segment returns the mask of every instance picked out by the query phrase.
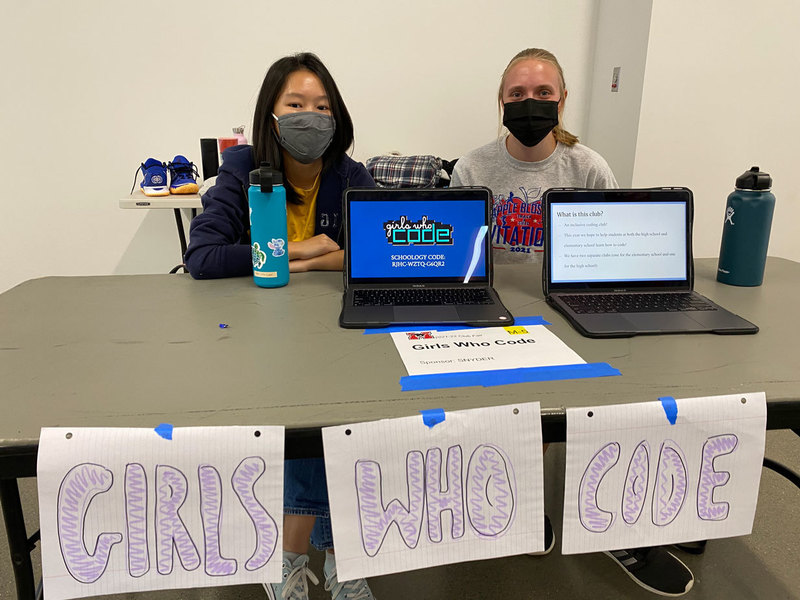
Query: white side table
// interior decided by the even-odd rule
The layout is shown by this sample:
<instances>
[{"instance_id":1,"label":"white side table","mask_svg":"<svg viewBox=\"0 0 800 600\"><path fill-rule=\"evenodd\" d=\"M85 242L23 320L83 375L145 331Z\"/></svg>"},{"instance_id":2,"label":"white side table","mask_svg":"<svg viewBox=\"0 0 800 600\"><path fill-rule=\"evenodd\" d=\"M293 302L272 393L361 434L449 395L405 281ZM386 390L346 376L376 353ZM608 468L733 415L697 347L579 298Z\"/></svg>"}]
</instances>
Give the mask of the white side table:
<instances>
[{"instance_id":1,"label":"white side table","mask_svg":"<svg viewBox=\"0 0 800 600\"><path fill-rule=\"evenodd\" d=\"M186 236L181 213L181 209L191 209L192 219L196 216L198 208L202 207L200 194L171 194L167 196L152 197L144 195L141 189L136 189L132 194L119 200L119 207L125 209L173 209L179 236L181 249L181 263L183 263L187 247Z\"/></svg>"}]
</instances>

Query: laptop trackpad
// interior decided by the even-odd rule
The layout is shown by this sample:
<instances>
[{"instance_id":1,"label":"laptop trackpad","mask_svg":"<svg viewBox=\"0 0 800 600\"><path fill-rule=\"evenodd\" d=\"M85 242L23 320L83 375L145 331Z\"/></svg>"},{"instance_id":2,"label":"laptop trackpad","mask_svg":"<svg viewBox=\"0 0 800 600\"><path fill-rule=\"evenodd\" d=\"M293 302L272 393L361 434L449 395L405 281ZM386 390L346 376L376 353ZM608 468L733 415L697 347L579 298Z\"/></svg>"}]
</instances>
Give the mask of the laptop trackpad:
<instances>
[{"instance_id":1,"label":"laptop trackpad","mask_svg":"<svg viewBox=\"0 0 800 600\"><path fill-rule=\"evenodd\" d=\"M686 313L676 312L666 312L664 313L629 313L625 315L626 319L634 325L636 329L643 332L695 331L706 329L702 325L690 318Z\"/></svg>"},{"instance_id":2,"label":"laptop trackpad","mask_svg":"<svg viewBox=\"0 0 800 600\"><path fill-rule=\"evenodd\" d=\"M452 306L406 306L406 307L394 307L394 321L404 323L430 322L428 323L438 322L442 323L449 322L456 322L460 321L457 308Z\"/></svg>"}]
</instances>

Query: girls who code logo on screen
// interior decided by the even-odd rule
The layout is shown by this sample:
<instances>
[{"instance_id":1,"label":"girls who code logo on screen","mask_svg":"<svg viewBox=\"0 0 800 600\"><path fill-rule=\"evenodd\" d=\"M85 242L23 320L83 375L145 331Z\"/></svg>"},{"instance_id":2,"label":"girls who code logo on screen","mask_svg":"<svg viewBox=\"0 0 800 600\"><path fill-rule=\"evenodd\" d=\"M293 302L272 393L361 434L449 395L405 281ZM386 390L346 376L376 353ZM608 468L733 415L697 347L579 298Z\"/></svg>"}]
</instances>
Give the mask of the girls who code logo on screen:
<instances>
[{"instance_id":1,"label":"girls who code logo on screen","mask_svg":"<svg viewBox=\"0 0 800 600\"><path fill-rule=\"evenodd\" d=\"M349 223L350 273L353 278L454 278L462 282L468 272L473 277L486 277L485 248L488 242L487 211L486 200L457 200L381 201L355 202L350 206Z\"/></svg>"},{"instance_id":2,"label":"girls who code logo on screen","mask_svg":"<svg viewBox=\"0 0 800 600\"><path fill-rule=\"evenodd\" d=\"M383 226L388 243L395 247L408 247L413 245L427 247L439 245L453 246L453 226L433 220L429 220L427 215L423 215L419 221L410 220L403 214L399 219L384 222ZM415 267L445 267L445 255L392 255L392 268Z\"/></svg>"},{"instance_id":3,"label":"girls who code logo on screen","mask_svg":"<svg viewBox=\"0 0 800 600\"><path fill-rule=\"evenodd\" d=\"M389 244L396 246L420 245L424 246L441 245L453 245L453 229L452 225L430 220L425 215L417 222L410 220L405 216L401 216L398 220L392 220L384 223L384 230Z\"/></svg>"}]
</instances>

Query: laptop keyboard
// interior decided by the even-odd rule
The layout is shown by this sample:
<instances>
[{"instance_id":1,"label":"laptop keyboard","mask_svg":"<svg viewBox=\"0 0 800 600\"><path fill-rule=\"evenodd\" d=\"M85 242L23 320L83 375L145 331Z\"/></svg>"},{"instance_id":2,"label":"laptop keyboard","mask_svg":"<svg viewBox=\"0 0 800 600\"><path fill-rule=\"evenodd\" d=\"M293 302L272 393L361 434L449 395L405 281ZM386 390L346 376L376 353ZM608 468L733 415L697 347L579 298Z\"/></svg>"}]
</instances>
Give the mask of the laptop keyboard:
<instances>
[{"instance_id":1,"label":"laptop keyboard","mask_svg":"<svg viewBox=\"0 0 800 600\"><path fill-rule=\"evenodd\" d=\"M359 289L353 291L354 306L387 306L456 305L493 304L493 300L485 288L431 288L415 289Z\"/></svg>"},{"instance_id":2,"label":"laptop keyboard","mask_svg":"<svg viewBox=\"0 0 800 600\"><path fill-rule=\"evenodd\" d=\"M569 307L578 314L657 312L709 311L716 310L714 306L692 293L630 293L618 294L577 294L560 296Z\"/></svg>"}]
</instances>

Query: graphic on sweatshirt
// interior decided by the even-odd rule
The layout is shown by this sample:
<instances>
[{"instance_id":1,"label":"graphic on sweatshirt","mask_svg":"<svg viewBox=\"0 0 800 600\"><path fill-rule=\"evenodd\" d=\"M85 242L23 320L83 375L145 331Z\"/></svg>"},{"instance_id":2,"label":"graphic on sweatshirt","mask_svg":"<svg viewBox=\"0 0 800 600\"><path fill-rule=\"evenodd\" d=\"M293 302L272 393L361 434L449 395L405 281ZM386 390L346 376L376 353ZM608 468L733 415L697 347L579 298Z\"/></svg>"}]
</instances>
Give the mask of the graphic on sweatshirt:
<instances>
[{"instance_id":1,"label":"graphic on sweatshirt","mask_svg":"<svg viewBox=\"0 0 800 600\"><path fill-rule=\"evenodd\" d=\"M493 203L492 216L492 242L493 246L515 252L543 252L543 237L541 199L541 187L528 189L520 187L520 194L510 192L506 195L495 195Z\"/></svg>"}]
</instances>

